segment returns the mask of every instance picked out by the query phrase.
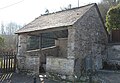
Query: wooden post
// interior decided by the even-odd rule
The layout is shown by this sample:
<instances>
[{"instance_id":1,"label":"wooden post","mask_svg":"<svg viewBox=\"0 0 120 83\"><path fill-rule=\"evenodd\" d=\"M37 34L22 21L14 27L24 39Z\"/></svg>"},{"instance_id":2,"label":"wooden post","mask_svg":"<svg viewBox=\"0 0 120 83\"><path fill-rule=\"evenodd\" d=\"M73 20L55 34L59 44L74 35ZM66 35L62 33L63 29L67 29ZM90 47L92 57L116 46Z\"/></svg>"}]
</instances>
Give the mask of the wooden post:
<instances>
[{"instance_id":1,"label":"wooden post","mask_svg":"<svg viewBox=\"0 0 120 83\"><path fill-rule=\"evenodd\" d=\"M10 71L10 62L11 58L10 60L11 56L9 54L9 62L8 66L9 64L8 70L9 68L9 73Z\"/></svg>"},{"instance_id":2,"label":"wooden post","mask_svg":"<svg viewBox=\"0 0 120 83\"><path fill-rule=\"evenodd\" d=\"M79 6L79 0L78 1L78 8Z\"/></svg>"},{"instance_id":3,"label":"wooden post","mask_svg":"<svg viewBox=\"0 0 120 83\"><path fill-rule=\"evenodd\" d=\"M3 71L3 51L1 54L1 74Z\"/></svg>"},{"instance_id":4,"label":"wooden post","mask_svg":"<svg viewBox=\"0 0 120 83\"><path fill-rule=\"evenodd\" d=\"M13 56L11 54L10 57L11 55L10 60L10 68L11 66L10 70L13 71L12 67L13 67L12 63L13 63L12 59L13 61Z\"/></svg>"},{"instance_id":5,"label":"wooden post","mask_svg":"<svg viewBox=\"0 0 120 83\"><path fill-rule=\"evenodd\" d=\"M9 52L5 53L6 58L5 59L6 65L5 63L6 67L6 74L8 70L7 68L9 66L7 65L8 63L8 57L9 53L7 53Z\"/></svg>"},{"instance_id":6,"label":"wooden post","mask_svg":"<svg viewBox=\"0 0 120 83\"><path fill-rule=\"evenodd\" d=\"M3 55L4 63L4 67L3 70L5 74L5 55Z\"/></svg>"},{"instance_id":7,"label":"wooden post","mask_svg":"<svg viewBox=\"0 0 120 83\"><path fill-rule=\"evenodd\" d=\"M40 34L39 39L39 48L41 51L42 45L42 34Z\"/></svg>"},{"instance_id":8,"label":"wooden post","mask_svg":"<svg viewBox=\"0 0 120 83\"><path fill-rule=\"evenodd\" d=\"M42 61L40 61L42 53L42 49L41 51L42 47L42 33L40 33L39 40L39 50L40 48L39 53L39 68L41 64L40 62ZM40 74L40 71L39 72Z\"/></svg>"},{"instance_id":9,"label":"wooden post","mask_svg":"<svg viewBox=\"0 0 120 83\"><path fill-rule=\"evenodd\" d=\"M14 59L14 73L16 70L16 53L15 52L13 53Z\"/></svg>"}]
</instances>

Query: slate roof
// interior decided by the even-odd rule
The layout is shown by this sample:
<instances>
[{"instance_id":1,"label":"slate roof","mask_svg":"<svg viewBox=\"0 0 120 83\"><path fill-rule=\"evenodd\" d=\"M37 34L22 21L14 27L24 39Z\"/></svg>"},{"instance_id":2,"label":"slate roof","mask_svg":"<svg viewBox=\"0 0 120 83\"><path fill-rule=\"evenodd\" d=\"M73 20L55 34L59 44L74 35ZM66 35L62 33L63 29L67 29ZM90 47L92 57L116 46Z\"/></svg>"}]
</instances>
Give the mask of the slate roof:
<instances>
[{"instance_id":1,"label":"slate roof","mask_svg":"<svg viewBox=\"0 0 120 83\"><path fill-rule=\"evenodd\" d=\"M49 29L54 28L59 28L63 26L68 26L72 25L86 13L84 12L87 12L91 7L95 5L96 4L90 4L88 5L79 7L67 10L61 11L58 12L45 15L42 15L37 18L22 28L17 31L16 34L30 32L36 31Z\"/></svg>"}]
</instances>

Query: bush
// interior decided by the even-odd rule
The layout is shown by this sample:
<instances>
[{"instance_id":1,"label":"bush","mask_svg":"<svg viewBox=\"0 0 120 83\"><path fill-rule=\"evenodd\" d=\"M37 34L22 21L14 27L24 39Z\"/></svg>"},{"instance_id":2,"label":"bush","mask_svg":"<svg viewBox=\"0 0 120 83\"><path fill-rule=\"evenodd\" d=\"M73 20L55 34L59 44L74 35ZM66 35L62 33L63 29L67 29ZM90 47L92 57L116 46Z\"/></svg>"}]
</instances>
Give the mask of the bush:
<instances>
[{"instance_id":1,"label":"bush","mask_svg":"<svg viewBox=\"0 0 120 83\"><path fill-rule=\"evenodd\" d=\"M109 33L111 30L115 30L120 29L120 4L118 4L118 5L110 8L107 13L106 18L106 26Z\"/></svg>"}]
</instances>

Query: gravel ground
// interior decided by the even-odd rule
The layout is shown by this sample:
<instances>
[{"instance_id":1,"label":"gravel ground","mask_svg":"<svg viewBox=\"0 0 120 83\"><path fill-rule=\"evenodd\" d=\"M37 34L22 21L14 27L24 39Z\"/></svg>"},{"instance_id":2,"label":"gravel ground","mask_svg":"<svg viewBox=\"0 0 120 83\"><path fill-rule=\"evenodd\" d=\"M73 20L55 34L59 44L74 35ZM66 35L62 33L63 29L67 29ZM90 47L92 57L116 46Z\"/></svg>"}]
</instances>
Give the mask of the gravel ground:
<instances>
[{"instance_id":1,"label":"gravel ground","mask_svg":"<svg viewBox=\"0 0 120 83\"><path fill-rule=\"evenodd\" d=\"M98 73L98 76L100 79L105 81L105 83L120 83L120 71L118 72L113 71L109 71L105 70L107 71L100 71L102 72Z\"/></svg>"},{"instance_id":2,"label":"gravel ground","mask_svg":"<svg viewBox=\"0 0 120 83\"><path fill-rule=\"evenodd\" d=\"M34 81L33 76L23 75L25 74L8 73L10 74L0 74L0 83L34 83ZM120 83L120 72L106 71L102 71L98 72L97 78L98 77L100 79L105 81L105 83ZM51 80L45 79L44 78L40 76L36 78L36 83L66 83L64 82L55 81Z\"/></svg>"},{"instance_id":3,"label":"gravel ground","mask_svg":"<svg viewBox=\"0 0 120 83\"><path fill-rule=\"evenodd\" d=\"M10 73L8 74L1 74L0 77L0 83L34 83L34 81L33 76L29 76L22 74L14 74L16 73L12 74L14 73ZM43 79L43 77L39 78L40 77L36 78L36 83L61 83L59 82L46 79Z\"/></svg>"}]
</instances>

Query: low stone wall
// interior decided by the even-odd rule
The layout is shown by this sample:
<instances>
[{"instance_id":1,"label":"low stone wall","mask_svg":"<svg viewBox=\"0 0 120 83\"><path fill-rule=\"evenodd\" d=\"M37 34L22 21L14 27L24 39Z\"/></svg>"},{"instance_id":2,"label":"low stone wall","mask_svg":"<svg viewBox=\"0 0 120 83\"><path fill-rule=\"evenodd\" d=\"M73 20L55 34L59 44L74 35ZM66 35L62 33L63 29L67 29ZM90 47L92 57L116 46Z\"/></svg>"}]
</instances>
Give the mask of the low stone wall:
<instances>
[{"instance_id":1,"label":"low stone wall","mask_svg":"<svg viewBox=\"0 0 120 83\"><path fill-rule=\"evenodd\" d=\"M46 66L46 72L50 74L50 73L57 74L57 76L61 76L61 78L65 79L70 76L71 76L71 77L67 79L72 79L72 77L74 74L74 59L61 58L55 57L47 57L47 59L46 63L47 61Z\"/></svg>"},{"instance_id":2,"label":"low stone wall","mask_svg":"<svg viewBox=\"0 0 120 83\"><path fill-rule=\"evenodd\" d=\"M39 75L39 63L40 65L38 56L27 56L26 60L26 64L25 69L28 69L29 70L28 74L30 71L30 73Z\"/></svg>"},{"instance_id":3,"label":"low stone wall","mask_svg":"<svg viewBox=\"0 0 120 83\"><path fill-rule=\"evenodd\" d=\"M19 71L28 73L29 74L39 74L39 66L40 68L41 64L45 64L46 62L46 56L57 56L58 54L58 47L54 46L53 47L43 48L40 52L40 49L33 50L27 51L25 52L24 56L20 57L17 57L19 67L18 65L18 67ZM42 55L41 53L42 50Z\"/></svg>"},{"instance_id":4,"label":"low stone wall","mask_svg":"<svg viewBox=\"0 0 120 83\"><path fill-rule=\"evenodd\" d=\"M113 44L109 45L108 44L107 51L107 58L110 59L120 59L120 44L116 45Z\"/></svg>"}]
</instances>

